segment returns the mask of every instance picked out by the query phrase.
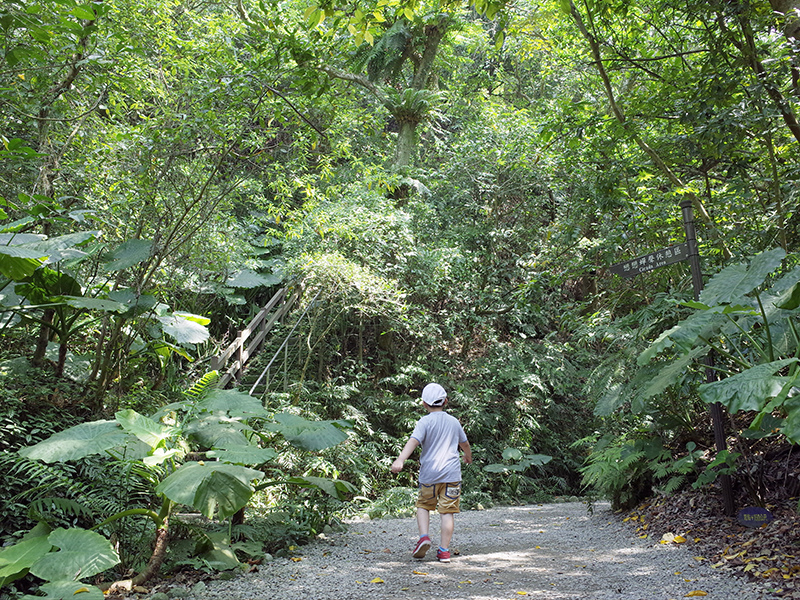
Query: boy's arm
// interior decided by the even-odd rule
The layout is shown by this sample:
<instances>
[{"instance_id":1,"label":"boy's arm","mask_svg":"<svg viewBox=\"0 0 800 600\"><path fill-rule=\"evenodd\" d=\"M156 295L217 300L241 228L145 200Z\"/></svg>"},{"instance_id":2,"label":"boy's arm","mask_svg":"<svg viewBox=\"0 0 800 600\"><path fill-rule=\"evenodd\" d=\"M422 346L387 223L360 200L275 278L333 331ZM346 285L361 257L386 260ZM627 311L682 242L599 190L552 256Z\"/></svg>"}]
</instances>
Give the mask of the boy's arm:
<instances>
[{"instance_id":1,"label":"boy's arm","mask_svg":"<svg viewBox=\"0 0 800 600\"><path fill-rule=\"evenodd\" d=\"M393 463L390 470L394 473L398 473L402 470L405 460L408 459L419 444L418 440L414 438L410 438L404 447L397 459Z\"/></svg>"},{"instance_id":2,"label":"boy's arm","mask_svg":"<svg viewBox=\"0 0 800 600\"><path fill-rule=\"evenodd\" d=\"M459 447L464 453L463 459L466 464L472 464L472 458L471 447L468 441L465 442L459 443Z\"/></svg>"}]
</instances>

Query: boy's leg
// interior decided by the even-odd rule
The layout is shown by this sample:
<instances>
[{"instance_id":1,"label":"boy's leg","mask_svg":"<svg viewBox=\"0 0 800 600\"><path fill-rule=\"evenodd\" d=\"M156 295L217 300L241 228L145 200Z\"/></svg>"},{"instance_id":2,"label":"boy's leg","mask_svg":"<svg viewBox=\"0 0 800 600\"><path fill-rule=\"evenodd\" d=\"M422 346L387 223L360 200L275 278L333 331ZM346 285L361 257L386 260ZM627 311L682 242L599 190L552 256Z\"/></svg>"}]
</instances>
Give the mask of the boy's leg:
<instances>
[{"instance_id":1,"label":"boy's leg","mask_svg":"<svg viewBox=\"0 0 800 600\"><path fill-rule=\"evenodd\" d=\"M441 519L441 529L440 546L443 548L449 549L454 530L454 513L446 513L440 515Z\"/></svg>"},{"instance_id":2,"label":"boy's leg","mask_svg":"<svg viewBox=\"0 0 800 600\"><path fill-rule=\"evenodd\" d=\"M413 558L422 559L432 544L428 534L430 522L430 511L436 507L435 485L427 485L421 484L416 505L417 509L417 523L420 537L412 553Z\"/></svg>"},{"instance_id":3,"label":"boy's leg","mask_svg":"<svg viewBox=\"0 0 800 600\"><path fill-rule=\"evenodd\" d=\"M430 511L424 508L418 507L417 510L417 521L419 533L420 536L424 536L429 534L430 515Z\"/></svg>"},{"instance_id":4,"label":"boy's leg","mask_svg":"<svg viewBox=\"0 0 800 600\"><path fill-rule=\"evenodd\" d=\"M460 482L449 483L444 486L438 499L438 508L441 519L440 547L437 553L437 557L440 562L450 562L450 554L449 550L454 530L454 514L460 512L460 495L461 489Z\"/></svg>"}]
</instances>

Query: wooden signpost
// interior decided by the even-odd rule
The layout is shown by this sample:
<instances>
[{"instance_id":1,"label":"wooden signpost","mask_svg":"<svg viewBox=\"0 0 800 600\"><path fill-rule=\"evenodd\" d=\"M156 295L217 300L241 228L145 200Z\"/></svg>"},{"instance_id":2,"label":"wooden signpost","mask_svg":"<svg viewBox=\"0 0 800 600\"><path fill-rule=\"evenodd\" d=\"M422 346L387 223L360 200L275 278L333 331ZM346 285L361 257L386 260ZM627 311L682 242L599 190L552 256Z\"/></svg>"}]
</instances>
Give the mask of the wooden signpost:
<instances>
[{"instance_id":1,"label":"wooden signpost","mask_svg":"<svg viewBox=\"0 0 800 600\"><path fill-rule=\"evenodd\" d=\"M703 288L703 281L695 230L692 200L684 200L681 204L684 230L686 235L686 242L610 266L610 271L623 277L628 278L665 266L686 260L690 262L694 296L696 302ZM717 452L727 449L724 421L723 408L719 403L714 403L710 408ZM725 513L729 516L735 515L735 507L730 476L723 473L720 477ZM704 360L706 367L706 382L716 381L712 356L706 356Z\"/></svg>"}]
</instances>

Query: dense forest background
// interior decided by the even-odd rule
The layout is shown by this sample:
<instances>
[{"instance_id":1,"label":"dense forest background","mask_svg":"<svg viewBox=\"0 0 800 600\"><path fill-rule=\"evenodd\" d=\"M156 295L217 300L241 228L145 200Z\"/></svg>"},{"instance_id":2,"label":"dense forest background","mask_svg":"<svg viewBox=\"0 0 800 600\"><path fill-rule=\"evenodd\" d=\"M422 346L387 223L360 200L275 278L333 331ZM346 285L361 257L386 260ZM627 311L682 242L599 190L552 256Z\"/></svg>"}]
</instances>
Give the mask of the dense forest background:
<instances>
[{"instance_id":1,"label":"dense forest background","mask_svg":"<svg viewBox=\"0 0 800 600\"><path fill-rule=\"evenodd\" d=\"M628 508L648 495L698 487L718 496L721 476L734 477L737 507L797 497L800 475L792 454L800 438L798 390L798 199L800 123L800 4L782 0L629 1L625 0L459 1L171 0L6 0L0 8L0 361L0 470L3 474L0 533L7 545L27 540L34 525L103 534L117 556L82 579L106 571L156 573L163 565L223 568L262 551L280 552L352 513L403 514L414 498L414 471L392 476L388 469L421 412L418 394L425 383L438 380L450 393L450 410L464 423L477 462L464 473L466 507L590 494ZM275 383L254 393L217 390L210 363L279 289L300 293L297 307L274 329L250 373L278 355ZM705 290L697 298L688 261L622 279L609 266L685 242L682 202L694 210ZM66 577L0 552L0 580L14 595ZM224 500L198 489L187 495L171 476L209 461L233 491ZM79 431L90 450L18 451L84 422L103 424ZM174 515L188 505L222 525L220 532ZM709 407L722 408L727 448L715 446ZM141 453L118 451L123 431L147 445ZM230 436L207 437L224 424ZM98 427L113 443L97 443Z\"/></svg>"}]
</instances>

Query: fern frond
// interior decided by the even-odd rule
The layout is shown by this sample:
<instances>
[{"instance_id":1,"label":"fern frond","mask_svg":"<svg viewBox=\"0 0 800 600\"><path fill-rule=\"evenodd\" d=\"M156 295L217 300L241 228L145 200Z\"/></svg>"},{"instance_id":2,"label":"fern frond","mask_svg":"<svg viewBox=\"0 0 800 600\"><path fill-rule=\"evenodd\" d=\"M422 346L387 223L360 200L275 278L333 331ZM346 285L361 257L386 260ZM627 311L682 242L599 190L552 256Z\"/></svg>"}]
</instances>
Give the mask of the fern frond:
<instances>
[{"instance_id":1,"label":"fern frond","mask_svg":"<svg viewBox=\"0 0 800 600\"><path fill-rule=\"evenodd\" d=\"M28 507L28 515L32 520L50 523L68 517L83 518L87 520L94 520L94 513L89 507L77 501L66 498L47 497L34 500Z\"/></svg>"},{"instance_id":2,"label":"fern frond","mask_svg":"<svg viewBox=\"0 0 800 600\"><path fill-rule=\"evenodd\" d=\"M687 478L683 475L675 475L669 479L662 489L662 492L668 495L673 493L679 489L685 482Z\"/></svg>"},{"instance_id":3,"label":"fern frond","mask_svg":"<svg viewBox=\"0 0 800 600\"><path fill-rule=\"evenodd\" d=\"M210 390L215 388L220 379L219 373L216 369L205 374L188 389L183 392L186 397L191 399L198 400L207 394Z\"/></svg>"}]
</instances>

